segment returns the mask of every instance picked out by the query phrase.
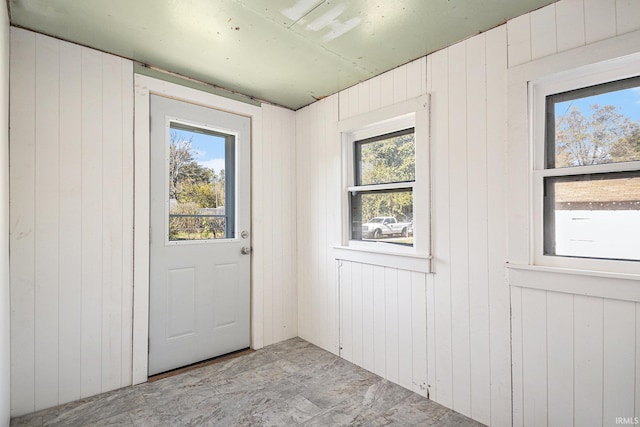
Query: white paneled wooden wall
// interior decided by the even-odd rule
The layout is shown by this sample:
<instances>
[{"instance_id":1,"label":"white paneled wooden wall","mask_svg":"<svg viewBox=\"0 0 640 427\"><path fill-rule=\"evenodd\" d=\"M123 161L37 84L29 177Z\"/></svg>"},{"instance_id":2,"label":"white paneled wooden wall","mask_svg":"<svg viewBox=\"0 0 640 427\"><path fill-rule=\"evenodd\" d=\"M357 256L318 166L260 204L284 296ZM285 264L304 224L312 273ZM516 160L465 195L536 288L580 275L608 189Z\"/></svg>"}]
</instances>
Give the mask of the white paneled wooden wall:
<instances>
[{"instance_id":1,"label":"white paneled wooden wall","mask_svg":"<svg viewBox=\"0 0 640 427\"><path fill-rule=\"evenodd\" d=\"M513 318L514 411L513 425L614 426L618 417L632 418L640 416L640 401L636 392L640 386L640 376L637 372L640 360L640 305L635 302L516 287L512 287L511 295Z\"/></svg>"},{"instance_id":2,"label":"white paneled wooden wall","mask_svg":"<svg viewBox=\"0 0 640 427\"><path fill-rule=\"evenodd\" d=\"M299 111L297 117L297 140L299 176L298 193L298 244L299 320L300 336L336 353L335 319L338 315L336 272L331 246L340 243L340 141L334 125L337 121L427 93L431 94L432 200L433 266L436 274L426 282L426 300L427 334L413 344L426 347L428 356L424 361L429 373L429 394L432 399L487 424L508 425L511 419L510 378L509 295L503 264L506 258L505 223L506 82L507 54L506 28L503 26L425 58L410 63L339 93L337 112L333 97ZM358 339L344 355L359 364L361 343ZM359 312L365 303L356 300L359 291L349 304ZM385 348L374 348L374 357L385 357ZM394 329L393 316L380 327ZM357 289L368 284L365 280L354 282ZM363 357L362 366L369 367L371 361ZM343 329L343 339L354 333ZM391 369L389 377L395 380L397 373ZM402 276L399 270L385 269Z\"/></svg>"},{"instance_id":3,"label":"white paneled wooden wall","mask_svg":"<svg viewBox=\"0 0 640 427\"><path fill-rule=\"evenodd\" d=\"M133 75L130 61L20 29L12 29L11 64L11 213L11 333L12 415L19 415L131 384L133 165Z\"/></svg>"},{"instance_id":4,"label":"white paneled wooden wall","mask_svg":"<svg viewBox=\"0 0 640 427\"><path fill-rule=\"evenodd\" d=\"M386 379L427 397L427 324L426 301L427 277L432 281L432 276L421 273L347 261L338 261L340 292L340 327L341 357Z\"/></svg>"},{"instance_id":5,"label":"white paneled wooden wall","mask_svg":"<svg viewBox=\"0 0 640 427\"><path fill-rule=\"evenodd\" d=\"M428 313L433 312L429 354L433 354L434 378L432 399L486 424L505 425L510 423L509 296L503 265L506 255L504 226L506 215L505 197L506 71L507 64L506 29L502 26L431 55L427 59L427 88L432 100L432 189L434 280L427 293Z\"/></svg>"},{"instance_id":6,"label":"white paneled wooden wall","mask_svg":"<svg viewBox=\"0 0 640 427\"><path fill-rule=\"evenodd\" d=\"M640 389L640 378L637 374L639 347L637 302L624 300L625 293L618 293L617 299L587 294L594 289L601 289L614 296L622 282L601 276L587 277L562 274L542 274L534 270L517 270L518 282L511 283L513 383L513 425L566 425L585 426L616 425L616 417L640 417L640 401L637 396ZM529 62L608 39L614 43L617 36L640 30L640 2L633 0L564 0L507 22L509 68L519 66L520 72ZM530 148L524 132L522 138L510 138L512 162L518 161L510 170L509 179L513 187L509 192L509 219L518 227L511 226L508 261L526 265L529 260L529 245L526 218L521 217L528 202L526 187L528 175L522 172ZM526 123L510 123L510 127L526 129ZM517 105L509 107L526 111L526 105ZM565 54L545 60L557 59L560 64ZM519 287L519 282L527 282L532 287ZM633 280L623 286L633 288Z\"/></svg>"},{"instance_id":7,"label":"white paneled wooden wall","mask_svg":"<svg viewBox=\"0 0 640 427\"><path fill-rule=\"evenodd\" d=\"M338 355L338 286L336 264L331 247L340 243L341 229L340 219L342 214L340 207L341 151L337 128L338 110L338 96L334 95L296 112L297 199L297 245L298 325L299 336Z\"/></svg>"},{"instance_id":8,"label":"white paneled wooden wall","mask_svg":"<svg viewBox=\"0 0 640 427\"><path fill-rule=\"evenodd\" d=\"M262 108L262 138L261 145L254 145L252 156L253 187L252 192L253 228L253 279L262 281L263 295L263 344L268 345L298 336L297 319L296 253L296 193L295 113L289 110L264 104Z\"/></svg>"},{"instance_id":9,"label":"white paneled wooden wall","mask_svg":"<svg viewBox=\"0 0 640 427\"><path fill-rule=\"evenodd\" d=\"M6 7L0 14L0 171L0 221L0 425L9 425L10 415L10 286L9 261L9 142L8 138L9 128L9 69L10 47L10 34L8 13Z\"/></svg>"},{"instance_id":10,"label":"white paneled wooden wall","mask_svg":"<svg viewBox=\"0 0 640 427\"><path fill-rule=\"evenodd\" d=\"M507 23L508 33L508 40L509 68L518 65L543 57L634 31L640 29L640 3L636 0L561 0L561 1L511 20Z\"/></svg>"}]
</instances>

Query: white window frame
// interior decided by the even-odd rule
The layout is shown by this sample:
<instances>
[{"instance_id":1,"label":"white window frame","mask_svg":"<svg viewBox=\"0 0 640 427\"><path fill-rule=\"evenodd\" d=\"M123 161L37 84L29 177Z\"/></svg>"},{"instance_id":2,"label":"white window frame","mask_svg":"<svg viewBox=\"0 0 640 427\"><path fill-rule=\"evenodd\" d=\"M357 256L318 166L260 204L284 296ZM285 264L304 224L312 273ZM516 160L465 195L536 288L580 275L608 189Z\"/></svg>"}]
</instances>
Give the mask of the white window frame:
<instances>
[{"instance_id":1,"label":"white window frame","mask_svg":"<svg viewBox=\"0 0 640 427\"><path fill-rule=\"evenodd\" d=\"M640 161L626 162L561 168L545 169L546 131L546 96L634 77L640 75L640 55L633 55L614 60L588 65L529 82L530 118L531 127L530 132L532 154L531 193L532 218L531 218L533 265L563 268L577 270L640 274L640 261L613 260L596 258L582 258L544 254L544 178L549 177L578 176L587 174L636 171L640 170Z\"/></svg>"},{"instance_id":2,"label":"white window frame","mask_svg":"<svg viewBox=\"0 0 640 427\"><path fill-rule=\"evenodd\" d=\"M427 94L406 101L340 121L338 125L342 144L342 164L343 168L342 179L342 246L337 248L343 252L339 259L366 260L374 256L385 265L398 265L398 263L386 263L381 255L401 257L413 259L406 268L428 272L430 268L430 178L429 133L429 98ZM411 188L413 194L414 246L408 246L369 241L351 240L350 191L374 189L386 189ZM413 182L361 186L355 187L355 165L354 160L355 142L366 139L387 134L414 127L415 155L415 178Z\"/></svg>"}]
</instances>

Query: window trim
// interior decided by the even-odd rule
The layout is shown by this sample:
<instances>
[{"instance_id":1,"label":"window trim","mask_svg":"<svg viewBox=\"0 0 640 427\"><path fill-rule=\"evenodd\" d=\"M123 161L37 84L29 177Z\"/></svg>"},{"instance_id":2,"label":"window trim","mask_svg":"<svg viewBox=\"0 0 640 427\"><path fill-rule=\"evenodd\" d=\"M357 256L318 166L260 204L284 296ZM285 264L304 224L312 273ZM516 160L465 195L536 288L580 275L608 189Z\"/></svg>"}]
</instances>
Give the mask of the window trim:
<instances>
[{"instance_id":1,"label":"window trim","mask_svg":"<svg viewBox=\"0 0 640 427\"><path fill-rule=\"evenodd\" d=\"M341 252L346 260L354 250L371 253L406 256L421 259L429 265L419 270L429 271L431 254L430 206L430 179L429 130L429 95L424 95L396 104L346 119L338 122L338 130L341 136L342 160L342 222L341 245L336 249L349 249ZM385 189L412 188L414 201L414 246L393 245L376 242L351 240L350 195L350 191L357 189L361 191L371 189ZM415 181L408 182L355 186L355 141L363 140L403 130L414 127L414 137L416 153L416 162Z\"/></svg>"},{"instance_id":2,"label":"window trim","mask_svg":"<svg viewBox=\"0 0 640 427\"><path fill-rule=\"evenodd\" d=\"M528 82L531 162L530 190L531 256L530 264L548 267L566 268L578 270L637 274L640 270L640 261L577 257L549 254L545 254L544 197L544 178L579 176L594 174L605 174L617 172L632 172L640 170L640 161L625 162L558 168L547 168L546 158L548 153L546 124L547 96L623 80L640 76L640 56L630 56L588 65Z\"/></svg>"}]
</instances>

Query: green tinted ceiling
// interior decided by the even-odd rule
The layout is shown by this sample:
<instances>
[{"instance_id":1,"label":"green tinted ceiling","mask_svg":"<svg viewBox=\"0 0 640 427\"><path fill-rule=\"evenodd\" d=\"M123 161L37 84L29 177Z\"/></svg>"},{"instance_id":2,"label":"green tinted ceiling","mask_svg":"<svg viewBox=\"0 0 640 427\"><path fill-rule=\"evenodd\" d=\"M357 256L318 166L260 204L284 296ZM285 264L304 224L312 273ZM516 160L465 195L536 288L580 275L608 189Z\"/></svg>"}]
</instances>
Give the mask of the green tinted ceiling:
<instances>
[{"instance_id":1,"label":"green tinted ceiling","mask_svg":"<svg viewBox=\"0 0 640 427\"><path fill-rule=\"evenodd\" d=\"M395 67L502 23L511 18L551 3L555 0L283 0L9 0L12 24L119 55L251 96L295 109Z\"/></svg>"}]
</instances>

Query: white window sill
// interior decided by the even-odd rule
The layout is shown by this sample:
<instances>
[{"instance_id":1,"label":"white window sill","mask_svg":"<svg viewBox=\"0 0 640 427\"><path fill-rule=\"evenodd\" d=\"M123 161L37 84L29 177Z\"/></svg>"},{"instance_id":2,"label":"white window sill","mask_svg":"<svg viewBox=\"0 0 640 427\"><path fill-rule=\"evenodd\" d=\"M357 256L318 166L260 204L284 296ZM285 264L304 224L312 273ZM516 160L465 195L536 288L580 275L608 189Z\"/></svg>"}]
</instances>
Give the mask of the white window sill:
<instances>
[{"instance_id":1,"label":"white window sill","mask_svg":"<svg viewBox=\"0 0 640 427\"><path fill-rule=\"evenodd\" d=\"M376 248L345 246L333 246L334 254L335 259L400 269L417 272L430 273L431 256L427 254L420 254L413 252L402 252L382 251Z\"/></svg>"},{"instance_id":2,"label":"white window sill","mask_svg":"<svg viewBox=\"0 0 640 427\"><path fill-rule=\"evenodd\" d=\"M640 302L640 275L636 274L586 270L534 265L527 265L506 263L505 266L508 270L509 282L510 286L557 292L630 301Z\"/></svg>"}]
</instances>

